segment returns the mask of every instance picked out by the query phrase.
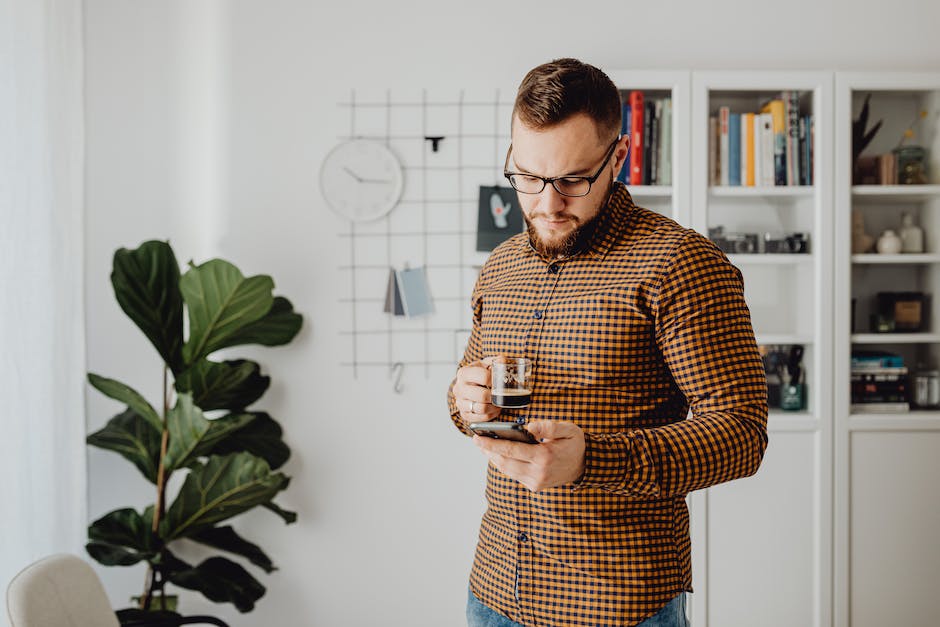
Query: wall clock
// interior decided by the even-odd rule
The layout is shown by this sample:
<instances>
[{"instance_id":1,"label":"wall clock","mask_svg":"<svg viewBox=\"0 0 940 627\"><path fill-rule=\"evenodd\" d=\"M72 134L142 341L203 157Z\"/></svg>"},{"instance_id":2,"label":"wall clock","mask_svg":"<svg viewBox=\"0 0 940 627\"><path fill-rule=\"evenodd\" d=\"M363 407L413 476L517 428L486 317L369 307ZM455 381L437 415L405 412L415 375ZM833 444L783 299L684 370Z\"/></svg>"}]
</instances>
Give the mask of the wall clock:
<instances>
[{"instance_id":1,"label":"wall clock","mask_svg":"<svg viewBox=\"0 0 940 627\"><path fill-rule=\"evenodd\" d=\"M330 208L339 215L354 222L363 222L378 219L392 210L401 198L404 180L402 165L395 153L381 143L360 138L340 143L329 152L322 162L320 172L320 185L323 196Z\"/></svg>"}]
</instances>

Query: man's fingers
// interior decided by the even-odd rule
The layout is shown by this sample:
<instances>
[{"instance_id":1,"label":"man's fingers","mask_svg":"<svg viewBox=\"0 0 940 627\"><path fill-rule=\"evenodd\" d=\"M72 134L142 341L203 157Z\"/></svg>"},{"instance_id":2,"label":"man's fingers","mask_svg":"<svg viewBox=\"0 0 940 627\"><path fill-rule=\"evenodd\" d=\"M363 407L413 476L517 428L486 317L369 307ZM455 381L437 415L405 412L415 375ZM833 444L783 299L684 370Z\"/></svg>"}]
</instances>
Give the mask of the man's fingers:
<instances>
[{"instance_id":1,"label":"man's fingers","mask_svg":"<svg viewBox=\"0 0 940 627\"><path fill-rule=\"evenodd\" d=\"M532 462L537 458L539 451L534 445L508 440L476 436L473 441L488 455L495 455L528 463Z\"/></svg>"},{"instance_id":2,"label":"man's fingers","mask_svg":"<svg viewBox=\"0 0 940 627\"><path fill-rule=\"evenodd\" d=\"M575 436L578 433L579 429L574 423L562 421L548 420L532 420L527 425L528 430L538 441L570 438Z\"/></svg>"}]
</instances>

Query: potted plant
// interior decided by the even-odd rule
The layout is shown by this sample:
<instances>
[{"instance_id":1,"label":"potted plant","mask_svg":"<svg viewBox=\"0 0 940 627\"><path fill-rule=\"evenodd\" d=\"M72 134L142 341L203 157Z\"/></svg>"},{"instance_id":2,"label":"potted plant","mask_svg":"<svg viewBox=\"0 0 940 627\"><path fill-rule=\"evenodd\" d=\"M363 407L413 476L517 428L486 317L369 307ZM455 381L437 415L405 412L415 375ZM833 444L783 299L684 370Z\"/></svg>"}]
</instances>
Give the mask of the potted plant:
<instances>
[{"instance_id":1,"label":"potted plant","mask_svg":"<svg viewBox=\"0 0 940 627\"><path fill-rule=\"evenodd\" d=\"M144 610L168 610L166 583L200 592L214 602L230 602L242 612L250 611L266 589L240 563L218 555L194 565L182 561L171 549L184 538L240 557L269 573L276 568L259 546L241 537L232 527L221 523L260 505L292 524L297 516L275 504L273 498L288 486L289 478L278 470L290 456L278 423L264 411L248 408L266 392L271 379L261 374L259 363L242 359L214 361L209 358L219 349L248 344L275 346L289 343L301 329L302 319L286 298L273 295L274 282L269 276L244 277L235 266L218 258L193 266L182 277L170 243L150 240L134 250L121 249L115 252L111 280L119 306L147 336L163 361L163 397L157 409L130 386L90 372L87 380L99 391L127 407L86 440L91 445L117 452L131 462L155 488L155 502L140 512L132 508L117 509L91 523L87 552L101 564L127 566L146 561L148 568L138 609L117 613L125 619ZM175 495L168 494L169 479L177 473L186 475ZM188 337L184 337L183 313L189 314Z\"/></svg>"}]
</instances>

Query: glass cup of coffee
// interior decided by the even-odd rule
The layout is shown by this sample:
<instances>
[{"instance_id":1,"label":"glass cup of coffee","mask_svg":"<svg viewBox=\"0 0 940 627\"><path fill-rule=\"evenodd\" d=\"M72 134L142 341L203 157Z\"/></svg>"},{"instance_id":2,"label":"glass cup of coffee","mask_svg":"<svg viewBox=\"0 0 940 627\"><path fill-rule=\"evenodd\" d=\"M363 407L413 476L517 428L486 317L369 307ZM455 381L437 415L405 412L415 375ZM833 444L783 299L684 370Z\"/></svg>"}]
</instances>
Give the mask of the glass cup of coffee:
<instances>
[{"instance_id":1,"label":"glass cup of coffee","mask_svg":"<svg viewBox=\"0 0 940 627\"><path fill-rule=\"evenodd\" d=\"M528 406L531 401L531 389L529 384L531 373L532 361L526 358L496 357L491 366L491 387L492 403L496 406L503 408L520 408Z\"/></svg>"}]
</instances>

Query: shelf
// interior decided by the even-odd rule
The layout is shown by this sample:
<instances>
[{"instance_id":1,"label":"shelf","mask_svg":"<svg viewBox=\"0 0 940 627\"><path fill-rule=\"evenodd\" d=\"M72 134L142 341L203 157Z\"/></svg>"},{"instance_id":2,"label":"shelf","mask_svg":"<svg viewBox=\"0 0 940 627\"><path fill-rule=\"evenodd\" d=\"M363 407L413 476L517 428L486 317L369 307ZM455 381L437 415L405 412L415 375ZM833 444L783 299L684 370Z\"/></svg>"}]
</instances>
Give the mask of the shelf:
<instances>
[{"instance_id":1,"label":"shelf","mask_svg":"<svg viewBox=\"0 0 940 627\"><path fill-rule=\"evenodd\" d=\"M709 194L714 197L788 197L811 197L816 189L812 186L776 186L772 187L744 186L711 186L709 189Z\"/></svg>"},{"instance_id":2,"label":"shelf","mask_svg":"<svg viewBox=\"0 0 940 627\"><path fill-rule=\"evenodd\" d=\"M809 432L818 430L821 426L819 420L812 414L807 411L787 411L776 409L770 409L768 419L768 430L772 432Z\"/></svg>"},{"instance_id":3,"label":"shelf","mask_svg":"<svg viewBox=\"0 0 940 627\"><path fill-rule=\"evenodd\" d=\"M852 263L857 264L925 264L940 263L940 254L934 253L916 254L910 253L908 254L896 254L892 255L884 254L856 254L851 256Z\"/></svg>"},{"instance_id":4,"label":"shelf","mask_svg":"<svg viewBox=\"0 0 940 627\"><path fill-rule=\"evenodd\" d=\"M912 410L908 412L876 413L851 413L848 420L849 431L904 431L937 430L940 426L940 413L935 411L919 410Z\"/></svg>"},{"instance_id":5,"label":"shelf","mask_svg":"<svg viewBox=\"0 0 940 627\"><path fill-rule=\"evenodd\" d=\"M874 201L889 201L893 200L904 201L923 201L933 199L940 199L940 185L857 185L852 187L852 193L853 199L863 202L867 200Z\"/></svg>"},{"instance_id":6,"label":"shelf","mask_svg":"<svg viewBox=\"0 0 940 627\"><path fill-rule=\"evenodd\" d=\"M762 334L758 333L756 335L757 345L787 345L796 344L809 345L813 344L813 336L789 334Z\"/></svg>"},{"instance_id":7,"label":"shelf","mask_svg":"<svg viewBox=\"0 0 940 627\"><path fill-rule=\"evenodd\" d=\"M802 253L789 253L785 254L728 254L728 259L735 265L794 265L802 263L808 263L812 258L812 254Z\"/></svg>"},{"instance_id":8,"label":"shelf","mask_svg":"<svg viewBox=\"0 0 940 627\"><path fill-rule=\"evenodd\" d=\"M628 185L628 190L633 197L648 198L668 198L672 196L673 192L672 186L662 185Z\"/></svg>"},{"instance_id":9,"label":"shelf","mask_svg":"<svg viewBox=\"0 0 940 627\"><path fill-rule=\"evenodd\" d=\"M851 342L855 344L902 344L935 343L940 342L940 333L869 333L865 334L851 334Z\"/></svg>"}]
</instances>

